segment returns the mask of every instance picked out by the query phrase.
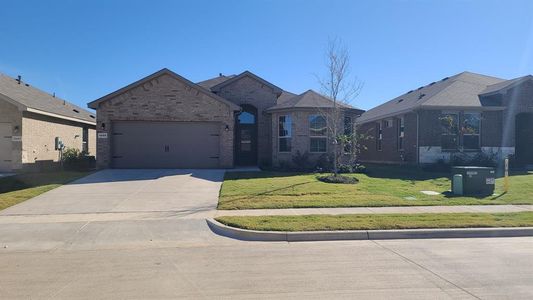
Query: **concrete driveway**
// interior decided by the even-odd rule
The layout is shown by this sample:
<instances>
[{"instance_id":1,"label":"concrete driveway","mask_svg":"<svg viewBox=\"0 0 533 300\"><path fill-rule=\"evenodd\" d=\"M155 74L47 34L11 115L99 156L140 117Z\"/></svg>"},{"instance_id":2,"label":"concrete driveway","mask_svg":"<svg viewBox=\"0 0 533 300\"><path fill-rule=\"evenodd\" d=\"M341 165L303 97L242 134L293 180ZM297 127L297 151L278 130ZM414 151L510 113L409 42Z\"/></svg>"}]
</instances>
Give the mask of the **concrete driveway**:
<instances>
[{"instance_id":1,"label":"concrete driveway","mask_svg":"<svg viewBox=\"0 0 533 300\"><path fill-rule=\"evenodd\" d=\"M41 250L64 248L92 249L95 245L113 247L126 247L147 246L156 242L182 245L186 243L204 243L212 239L220 238L210 233L204 218L213 216L217 205L219 191L225 170L109 170L98 172L67 185L58 188L0 212L0 240L14 250L29 250L37 248ZM35 243L36 239L44 243Z\"/></svg>"},{"instance_id":2,"label":"concrete driveway","mask_svg":"<svg viewBox=\"0 0 533 300\"><path fill-rule=\"evenodd\" d=\"M242 242L221 237L210 233L204 218L213 215L223 174L221 170L105 170L0 212L0 299L296 299L368 298L375 299L531 299L533 295L533 238L368 241L288 243Z\"/></svg>"}]
</instances>

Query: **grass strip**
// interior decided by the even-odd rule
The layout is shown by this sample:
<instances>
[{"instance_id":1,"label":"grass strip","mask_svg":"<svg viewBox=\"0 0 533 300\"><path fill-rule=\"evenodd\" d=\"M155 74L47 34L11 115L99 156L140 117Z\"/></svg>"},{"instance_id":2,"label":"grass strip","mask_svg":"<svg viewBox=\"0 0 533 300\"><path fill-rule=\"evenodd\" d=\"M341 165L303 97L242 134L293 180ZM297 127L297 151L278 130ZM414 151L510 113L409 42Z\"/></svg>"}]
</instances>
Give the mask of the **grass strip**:
<instances>
[{"instance_id":1,"label":"grass strip","mask_svg":"<svg viewBox=\"0 0 533 300\"><path fill-rule=\"evenodd\" d=\"M345 230L368 230L442 228L478 228L501 227L526 227L533 226L533 212L518 212L514 213L435 213L413 214L357 214L335 215L311 215L289 216L223 216L216 218L217 221L228 226L251 230L270 231L322 231Z\"/></svg>"}]
</instances>

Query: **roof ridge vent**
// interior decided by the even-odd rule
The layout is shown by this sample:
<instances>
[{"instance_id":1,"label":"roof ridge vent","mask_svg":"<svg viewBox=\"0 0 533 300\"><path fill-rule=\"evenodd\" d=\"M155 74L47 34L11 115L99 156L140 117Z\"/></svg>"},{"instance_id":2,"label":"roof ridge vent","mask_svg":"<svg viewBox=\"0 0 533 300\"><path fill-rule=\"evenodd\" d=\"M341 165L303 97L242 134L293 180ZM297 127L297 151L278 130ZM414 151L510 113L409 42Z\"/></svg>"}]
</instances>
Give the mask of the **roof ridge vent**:
<instances>
[{"instance_id":1,"label":"roof ridge vent","mask_svg":"<svg viewBox=\"0 0 533 300\"><path fill-rule=\"evenodd\" d=\"M420 90L424 87L422 86L417 89L418 90Z\"/></svg>"},{"instance_id":2,"label":"roof ridge vent","mask_svg":"<svg viewBox=\"0 0 533 300\"><path fill-rule=\"evenodd\" d=\"M431 86L435 84L437 82L432 82L427 86Z\"/></svg>"},{"instance_id":3,"label":"roof ridge vent","mask_svg":"<svg viewBox=\"0 0 533 300\"><path fill-rule=\"evenodd\" d=\"M446 77L441 80L441 81L445 81L449 79L449 77Z\"/></svg>"},{"instance_id":4,"label":"roof ridge vent","mask_svg":"<svg viewBox=\"0 0 533 300\"><path fill-rule=\"evenodd\" d=\"M413 92L413 90L411 90L406 93L409 94Z\"/></svg>"}]
</instances>

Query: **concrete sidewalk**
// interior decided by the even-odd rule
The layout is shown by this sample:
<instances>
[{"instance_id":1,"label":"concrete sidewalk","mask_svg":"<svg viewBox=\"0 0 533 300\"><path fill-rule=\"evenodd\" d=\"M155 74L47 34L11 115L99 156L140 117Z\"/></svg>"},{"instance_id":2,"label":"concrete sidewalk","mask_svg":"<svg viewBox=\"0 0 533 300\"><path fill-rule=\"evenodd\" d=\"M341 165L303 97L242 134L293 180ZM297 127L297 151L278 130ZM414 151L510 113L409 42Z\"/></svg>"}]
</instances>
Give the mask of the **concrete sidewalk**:
<instances>
[{"instance_id":1,"label":"concrete sidewalk","mask_svg":"<svg viewBox=\"0 0 533 300\"><path fill-rule=\"evenodd\" d=\"M306 208L284 209L261 209L239 210L218 210L215 217L222 216L248 216L271 215L299 215L322 214L338 215L341 214L388 214L397 213L404 214L427 213L497 213L516 212L533 211L533 205L466 205L462 206L415 206L393 207L377 207L323 208Z\"/></svg>"}]
</instances>

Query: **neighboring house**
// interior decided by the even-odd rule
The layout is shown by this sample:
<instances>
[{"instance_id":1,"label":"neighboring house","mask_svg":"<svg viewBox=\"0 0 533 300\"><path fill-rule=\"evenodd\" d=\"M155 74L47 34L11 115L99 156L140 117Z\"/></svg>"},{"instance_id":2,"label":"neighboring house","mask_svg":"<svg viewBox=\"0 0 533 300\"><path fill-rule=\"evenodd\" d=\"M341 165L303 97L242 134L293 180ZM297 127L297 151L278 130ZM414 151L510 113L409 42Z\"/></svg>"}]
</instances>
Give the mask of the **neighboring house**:
<instances>
[{"instance_id":1,"label":"neighboring house","mask_svg":"<svg viewBox=\"0 0 533 300\"><path fill-rule=\"evenodd\" d=\"M481 152L502 158L514 155L518 162L524 164L533 164L533 76L530 75L510 80L506 80L468 72L458 74L410 91L364 113L357 121L359 132L366 133L370 138L365 142L366 149L360 155L361 160L369 162L400 163L400 162L425 164L440 161L450 161L452 155L459 154L471 157Z\"/></svg>"},{"instance_id":2,"label":"neighboring house","mask_svg":"<svg viewBox=\"0 0 533 300\"><path fill-rule=\"evenodd\" d=\"M88 104L89 108L97 109L97 164L99 168L228 168L236 166L278 165L291 162L296 153L311 152L310 159L317 159L320 155L330 152L330 140L323 129L324 122L319 112L332 107L333 101L310 90L298 96L282 89L248 71L233 76L220 76L198 83L194 83L167 69L163 69L155 73ZM364 111L345 106L345 115L353 120Z\"/></svg>"},{"instance_id":3,"label":"neighboring house","mask_svg":"<svg viewBox=\"0 0 533 300\"><path fill-rule=\"evenodd\" d=\"M91 154L95 155L95 116L89 112L64 100L37 89L22 81L20 77L16 79L0 74L0 172L9 172L25 170L37 170L57 164L59 157L59 152L55 150L55 138L59 137L66 147L79 149Z\"/></svg>"}]
</instances>

